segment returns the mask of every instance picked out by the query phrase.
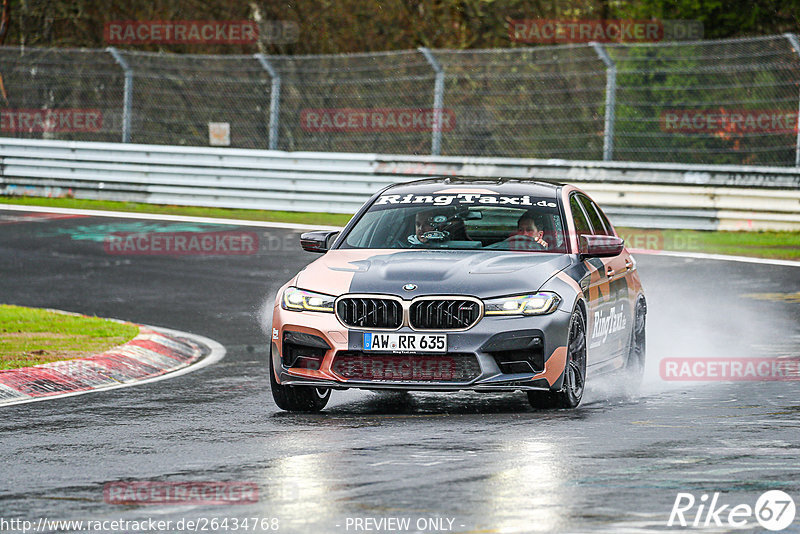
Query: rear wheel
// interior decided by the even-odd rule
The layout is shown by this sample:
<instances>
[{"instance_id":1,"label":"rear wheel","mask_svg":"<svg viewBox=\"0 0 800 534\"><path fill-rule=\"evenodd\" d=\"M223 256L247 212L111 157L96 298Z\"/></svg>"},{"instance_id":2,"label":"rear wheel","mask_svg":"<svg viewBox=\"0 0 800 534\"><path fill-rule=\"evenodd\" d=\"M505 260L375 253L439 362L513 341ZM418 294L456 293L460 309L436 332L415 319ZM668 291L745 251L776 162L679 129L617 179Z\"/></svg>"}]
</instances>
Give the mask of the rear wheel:
<instances>
[{"instance_id":1,"label":"rear wheel","mask_svg":"<svg viewBox=\"0 0 800 534\"><path fill-rule=\"evenodd\" d=\"M640 298L636 306L634 318L634 323L631 335L631 341L628 356L625 367L626 373L626 385L627 389L633 392L638 390L643 378L646 358L646 305L644 299Z\"/></svg>"},{"instance_id":2,"label":"rear wheel","mask_svg":"<svg viewBox=\"0 0 800 534\"><path fill-rule=\"evenodd\" d=\"M270 350L269 359L269 369L271 390L273 398L278 407L286 411L303 412L316 412L322 410L327 404L330 398L331 390L327 388L319 388L308 386L285 386L278 383L275 377L275 371L272 353Z\"/></svg>"},{"instance_id":3,"label":"rear wheel","mask_svg":"<svg viewBox=\"0 0 800 534\"><path fill-rule=\"evenodd\" d=\"M528 391L528 399L533 408L576 408L581 401L585 386L586 368L586 344L585 321L580 311L576 309L570 320L567 348L567 358L562 386L559 391Z\"/></svg>"}]
</instances>

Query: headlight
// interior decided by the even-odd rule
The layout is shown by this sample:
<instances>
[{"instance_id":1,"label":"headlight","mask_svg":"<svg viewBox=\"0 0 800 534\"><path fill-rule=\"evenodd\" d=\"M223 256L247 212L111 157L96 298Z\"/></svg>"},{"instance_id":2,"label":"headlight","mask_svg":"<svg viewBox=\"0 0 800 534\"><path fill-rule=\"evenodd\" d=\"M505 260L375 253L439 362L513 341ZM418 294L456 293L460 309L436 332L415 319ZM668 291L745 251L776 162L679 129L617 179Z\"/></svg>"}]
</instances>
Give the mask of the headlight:
<instances>
[{"instance_id":1,"label":"headlight","mask_svg":"<svg viewBox=\"0 0 800 534\"><path fill-rule=\"evenodd\" d=\"M550 292L541 292L534 294L529 294L512 296L486 300L484 315L540 315L549 313L555 310L560 302L560 298L556 293Z\"/></svg>"},{"instance_id":2,"label":"headlight","mask_svg":"<svg viewBox=\"0 0 800 534\"><path fill-rule=\"evenodd\" d=\"M282 298L282 308L289 310L300 311L333 312L335 297L328 295L313 292L299 289L294 287L289 287L284 292Z\"/></svg>"}]
</instances>

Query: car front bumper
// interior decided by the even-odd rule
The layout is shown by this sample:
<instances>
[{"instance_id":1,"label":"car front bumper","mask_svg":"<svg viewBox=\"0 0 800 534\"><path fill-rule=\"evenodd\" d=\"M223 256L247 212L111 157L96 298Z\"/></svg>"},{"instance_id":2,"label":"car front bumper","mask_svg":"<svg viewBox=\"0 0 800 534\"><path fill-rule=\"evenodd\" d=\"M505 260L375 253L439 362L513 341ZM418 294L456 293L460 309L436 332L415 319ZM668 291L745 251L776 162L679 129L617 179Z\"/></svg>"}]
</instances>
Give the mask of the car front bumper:
<instances>
[{"instance_id":1,"label":"car front bumper","mask_svg":"<svg viewBox=\"0 0 800 534\"><path fill-rule=\"evenodd\" d=\"M567 358L567 341L570 313L560 310L541 316L484 317L473 327L465 331L424 333L446 333L448 337L448 352L428 354L376 354L363 352L363 333L372 331L347 328L331 313L289 311L276 306L273 313L272 356L277 381L282 385L319 387L339 389L370 389L440 391L473 390L477 391L552 390L560 389ZM407 360L417 358L435 360L439 357L448 358L455 355L476 360L478 365L472 376L462 380L437 380L350 378L337 371L336 358L361 353L365 358L398 357ZM298 344L316 345L315 350L321 359L313 368L301 368L284 361L284 349L290 350ZM520 365L507 362L528 359L530 369L520 369ZM395 333L419 333L403 326Z\"/></svg>"}]
</instances>

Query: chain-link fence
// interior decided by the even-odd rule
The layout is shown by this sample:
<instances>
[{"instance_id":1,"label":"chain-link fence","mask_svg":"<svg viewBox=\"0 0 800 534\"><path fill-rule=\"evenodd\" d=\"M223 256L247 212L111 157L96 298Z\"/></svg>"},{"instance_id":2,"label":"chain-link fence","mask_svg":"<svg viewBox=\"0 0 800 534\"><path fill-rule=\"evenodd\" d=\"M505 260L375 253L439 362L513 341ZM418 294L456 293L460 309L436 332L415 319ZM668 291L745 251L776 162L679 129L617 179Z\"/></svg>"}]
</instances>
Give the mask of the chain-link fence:
<instances>
[{"instance_id":1,"label":"chain-link fence","mask_svg":"<svg viewBox=\"0 0 800 534\"><path fill-rule=\"evenodd\" d=\"M486 50L424 50L344 55L312 56L173 55L114 50L0 48L0 136L184 145L209 145L209 123L224 123L215 143L244 148L271 148L290 151L331 151L583 159L781 165L798 164L798 108L800 96L800 45L793 34L746 39L648 44L572 45Z\"/></svg>"}]
</instances>

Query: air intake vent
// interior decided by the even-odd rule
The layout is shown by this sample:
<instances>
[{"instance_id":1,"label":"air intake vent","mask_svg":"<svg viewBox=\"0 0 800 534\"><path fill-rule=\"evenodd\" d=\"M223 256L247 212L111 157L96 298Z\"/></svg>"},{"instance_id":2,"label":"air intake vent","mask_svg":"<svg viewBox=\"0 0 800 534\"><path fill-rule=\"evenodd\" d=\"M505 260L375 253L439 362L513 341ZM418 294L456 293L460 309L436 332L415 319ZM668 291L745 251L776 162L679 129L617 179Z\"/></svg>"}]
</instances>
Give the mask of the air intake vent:
<instances>
[{"instance_id":1,"label":"air intake vent","mask_svg":"<svg viewBox=\"0 0 800 534\"><path fill-rule=\"evenodd\" d=\"M403 318L403 309L400 301L381 298L371 298L347 297L339 300L336 307L336 312L341 322L348 326L362 328L396 329L401 326Z\"/></svg>"},{"instance_id":2,"label":"air intake vent","mask_svg":"<svg viewBox=\"0 0 800 534\"><path fill-rule=\"evenodd\" d=\"M340 376L347 379L377 381L447 382L469 382L480 376L481 368L475 355L470 353L450 353L446 355L412 354L397 355L373 354L357 351L338 352L334 359L332 370Z\"/></svg>"},{"instance_id":3,"label":"air intake vent","mask_svg":"<svg viewBox=\"0 0 800 534\"><path fill-rule=\"evenodd\" d=\"M419 330L459 330L469 328L479 320L481 311L478 301L463 299L420 299L411 304L410 311L410 323L413 328Z\"/></svg>"}]
</instances>

